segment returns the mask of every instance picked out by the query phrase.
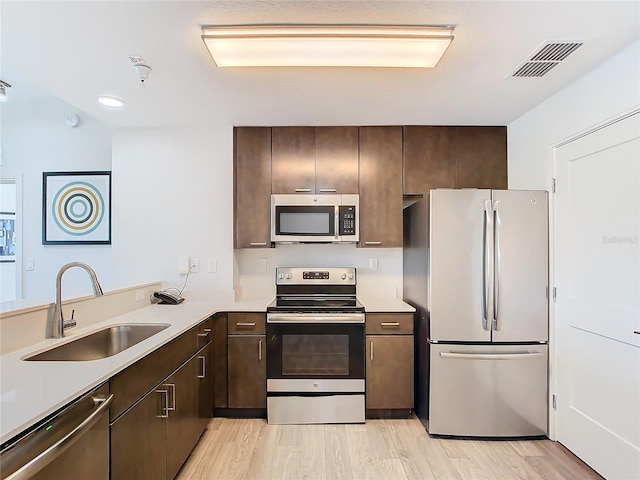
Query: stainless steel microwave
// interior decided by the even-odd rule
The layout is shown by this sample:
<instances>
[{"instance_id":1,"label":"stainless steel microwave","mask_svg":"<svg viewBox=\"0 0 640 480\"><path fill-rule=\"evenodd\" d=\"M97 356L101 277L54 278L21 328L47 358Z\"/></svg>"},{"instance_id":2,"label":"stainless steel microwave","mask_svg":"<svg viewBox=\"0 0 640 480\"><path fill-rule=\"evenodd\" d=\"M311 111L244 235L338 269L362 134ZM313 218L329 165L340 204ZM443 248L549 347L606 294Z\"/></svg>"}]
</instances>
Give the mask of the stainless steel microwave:
<instances>
[{"instance_id":1,"label":"stainless steel microwave","mask_svg":"<svg viewBox=\"0 0 640 480\"><path fill-rule=\"evenodd\" d=\"M278 243L354 243L359 241L359 194L353 194L277 194L271 196L271 241Z\"/></svg>"}]
</instances>

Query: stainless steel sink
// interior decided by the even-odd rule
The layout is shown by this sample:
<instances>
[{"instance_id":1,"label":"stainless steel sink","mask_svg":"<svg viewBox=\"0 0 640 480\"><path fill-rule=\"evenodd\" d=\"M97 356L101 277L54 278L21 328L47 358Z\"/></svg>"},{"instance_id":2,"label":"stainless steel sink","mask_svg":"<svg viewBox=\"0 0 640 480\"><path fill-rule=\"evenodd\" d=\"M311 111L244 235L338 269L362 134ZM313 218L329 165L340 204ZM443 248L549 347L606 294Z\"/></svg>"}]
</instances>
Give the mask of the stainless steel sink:
<instances>
[{"instance_id":1,"label":"stainless steel sink","mask_svg":"<svg viewBox=\"0 0 640 480\"><path fill-rule=\"evenodd\" d=\"M84 361L100 359L115 355L152 336L169 327L169 324L122 324L111 326L46 351L22 358L26 361Z\"/></svg>"}]
</instances>

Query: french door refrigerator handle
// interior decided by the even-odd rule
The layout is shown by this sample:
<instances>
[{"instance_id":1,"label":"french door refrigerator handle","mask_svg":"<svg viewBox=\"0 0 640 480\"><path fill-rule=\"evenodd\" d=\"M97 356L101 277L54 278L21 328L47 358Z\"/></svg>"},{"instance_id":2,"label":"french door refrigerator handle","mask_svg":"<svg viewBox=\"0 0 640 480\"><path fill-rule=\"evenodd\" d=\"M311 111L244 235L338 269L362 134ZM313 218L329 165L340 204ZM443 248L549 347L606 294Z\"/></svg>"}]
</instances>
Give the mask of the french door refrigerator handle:
<instances>
[{"instance_id":1,"label":"french door refrigerator handle","mask_svg":"<svg viewBox=\"0 0 640 480\"><path fill-rule=\"evenodd\" d=\"M490 330L490 327L488 323L489 315L489 302L490 270L489 266L490 258L490 246L489 237L491 230L491 222L492 224L491 212L492 208L490 199L484 202L483 238L483 261L482 265L483 283L483 300L482 323L482 328L485 330Z\"/></svg>"},{"instance_id":2,"label":"french door refrigerator handle","mask_svg":"<svg viewBox=\"0 0 640 480\"><path fill-rule=\"evenodd\" d=\"M493 286L493 307L492 330L498 330L499 324L499 300L501 283L500 282L500 266L501 262L500 249L500 232L499 201L495 201L493 205L493 210L494 220L493 224L494 244L494 279Z\"/></svg>"},{"instance_id":3,"label":"french door refrigerator handle","mask_svg":"<svg viewBox=\"0 0 640 480\"><path fill-rule=\"evenodd\" d=\"M499 353L493 354L471 353L439 352L442 358L477 360L510 360L532 358L543 356L543 352L515 353Z\"/></svg>"}]
</instances>

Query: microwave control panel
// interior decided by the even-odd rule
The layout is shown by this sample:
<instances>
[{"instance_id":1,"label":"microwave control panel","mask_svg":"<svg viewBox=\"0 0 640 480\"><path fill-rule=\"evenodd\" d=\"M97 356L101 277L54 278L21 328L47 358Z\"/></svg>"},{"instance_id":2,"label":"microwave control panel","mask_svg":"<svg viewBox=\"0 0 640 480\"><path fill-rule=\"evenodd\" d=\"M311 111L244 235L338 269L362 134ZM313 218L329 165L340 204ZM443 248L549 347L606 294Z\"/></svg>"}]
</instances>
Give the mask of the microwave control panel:
<instances>
[{"instance_id":1,"label":"microwave control panel","mask_svg":"<svg viewBox=\"0 0 640 480\"><path fill-rule=\"evenodd\" d=\"M346 235L356 235L356 210L355 206L339 206L339 233L341 236Z\"/></svg>"}]
</instances>

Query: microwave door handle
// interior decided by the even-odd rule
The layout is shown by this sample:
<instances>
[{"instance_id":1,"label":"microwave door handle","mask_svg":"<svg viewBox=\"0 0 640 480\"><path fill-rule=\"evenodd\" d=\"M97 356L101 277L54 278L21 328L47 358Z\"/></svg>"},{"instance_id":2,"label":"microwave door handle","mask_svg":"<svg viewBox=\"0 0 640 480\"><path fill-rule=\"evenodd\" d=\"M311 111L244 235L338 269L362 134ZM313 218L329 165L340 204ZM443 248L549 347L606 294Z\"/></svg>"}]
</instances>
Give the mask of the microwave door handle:
<instances>
[{"instance_id":1,"label":"microwave door handle","mask_svg":"<svg viewBox=\"0 0 640 480\"><path fill-rule=\"evenodd\" d=\"M339 215L340 208L337 204L334 207L334 237L337 241L340 235L339 224L340 226L340 213Z\"/></svg>"}]
</instances>

